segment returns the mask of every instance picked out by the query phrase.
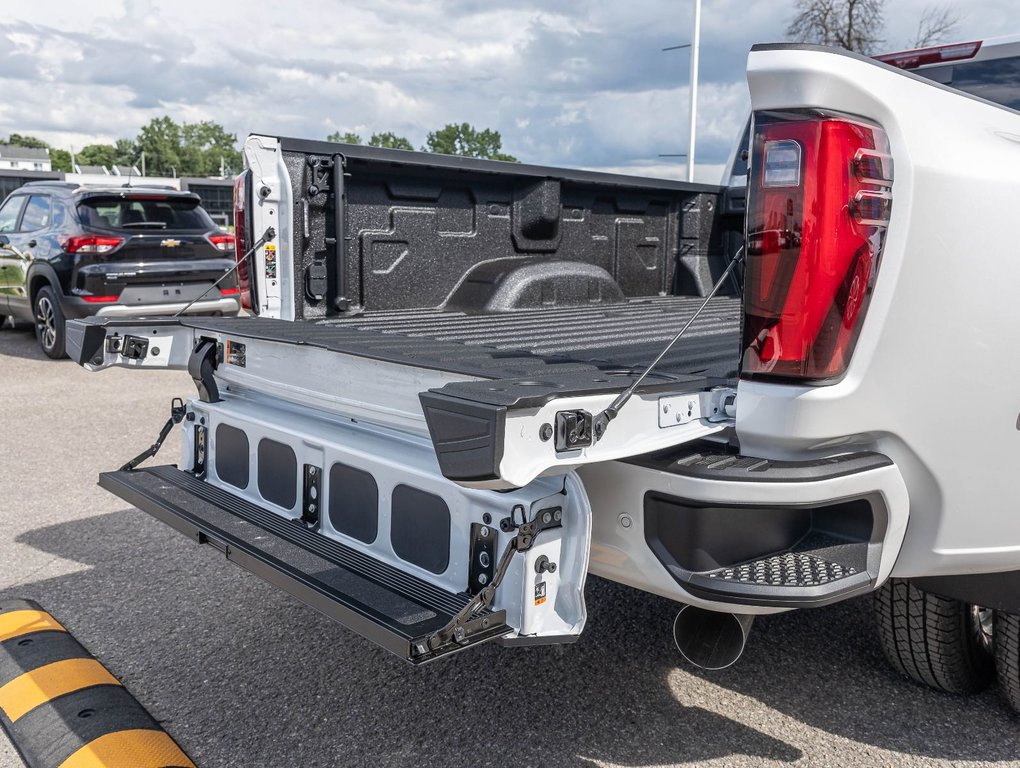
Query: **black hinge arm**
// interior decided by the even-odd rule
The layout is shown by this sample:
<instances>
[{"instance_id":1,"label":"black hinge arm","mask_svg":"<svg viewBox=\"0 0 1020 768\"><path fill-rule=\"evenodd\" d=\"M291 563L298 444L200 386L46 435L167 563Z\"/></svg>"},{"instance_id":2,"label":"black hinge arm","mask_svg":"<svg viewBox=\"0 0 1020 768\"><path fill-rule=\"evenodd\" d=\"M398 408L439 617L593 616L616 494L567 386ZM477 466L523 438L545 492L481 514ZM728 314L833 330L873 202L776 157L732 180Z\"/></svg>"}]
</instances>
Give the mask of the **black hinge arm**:
<instances>
[{"instance_id":1,"label":"black hinge arm","mask_svg":"<svg viewBox=\"0 0 1020 768\"><path fill-rule=\"evenodd\" d=\"M185 404L181 398L174 397L171 404L171 415L160 431L155 442L147 449L121 467L119 471L132 471L142 462L156 455L167 437L175 425L179 423L184 419L186 412Z\"/></svg>"},{"instance_id":2,"label":"black hinge arm","mask_svg":"<svg viewBox=\"0 0 1020 768\"><path fill-rule=\"evenodd\" d=\"M562 524L561 509L541 510L533 521L524 523L519 527L518 532L506 545L491 583L479 592L442 628L428 638L429 649L437 650L451 641L461 643L467 640L466 626L476 613L491 606L497 590L505 576L514 555L525 552L531 549L539 532L547 528L558 527Z\"/></svg>"}]
</instances>

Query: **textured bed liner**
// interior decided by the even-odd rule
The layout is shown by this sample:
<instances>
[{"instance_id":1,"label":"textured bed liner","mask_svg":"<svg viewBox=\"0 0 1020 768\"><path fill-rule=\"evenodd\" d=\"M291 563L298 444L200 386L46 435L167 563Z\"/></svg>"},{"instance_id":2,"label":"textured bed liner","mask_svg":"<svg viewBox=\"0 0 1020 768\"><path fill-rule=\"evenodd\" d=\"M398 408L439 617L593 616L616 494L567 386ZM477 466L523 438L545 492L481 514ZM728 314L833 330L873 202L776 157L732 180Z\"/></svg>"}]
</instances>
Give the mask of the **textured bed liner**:
<instances>
[{"instance_id":1,"label":"textured bed liner","mask_svg":"<svg viewBox=\"0 0 1020 768\"><path fill-rule=\"evenodd\" d=\"M299 323L263 318L186 318L181 323L192 327L277 342L314 346L357 356L485 378L506 379L540 375L603 372L629 373L642 370L704 301L695 297L656 297L631 300L622 304L586 307L535 309L479 316L439 310L405 310L367 313L356 317ZM659 374L697 374L711 378L733 378L739 361L740 299L721 297L713 300L689 331L658 367Z\"/></svg>"}]
</instances>

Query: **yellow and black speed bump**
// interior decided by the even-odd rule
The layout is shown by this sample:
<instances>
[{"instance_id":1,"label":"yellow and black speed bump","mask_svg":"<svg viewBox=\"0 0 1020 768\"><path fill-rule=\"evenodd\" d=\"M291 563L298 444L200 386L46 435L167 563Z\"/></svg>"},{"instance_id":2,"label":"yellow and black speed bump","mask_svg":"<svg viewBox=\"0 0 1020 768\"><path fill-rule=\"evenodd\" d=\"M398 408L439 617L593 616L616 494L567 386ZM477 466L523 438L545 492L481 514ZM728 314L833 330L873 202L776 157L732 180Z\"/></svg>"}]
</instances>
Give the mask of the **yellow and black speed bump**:
<instances>
[{"instance_id":1,"label":"yellow and black speed bump","mask_svg":"<svg viewBox=\"0 0 1020 768\"><path fill-rule=\"evenodd\" d=\"M109 671L67 632L65 628L33 601L0 601L0 722L29 768L195 768L192 761Z\"/></svg>"}]
</instances>

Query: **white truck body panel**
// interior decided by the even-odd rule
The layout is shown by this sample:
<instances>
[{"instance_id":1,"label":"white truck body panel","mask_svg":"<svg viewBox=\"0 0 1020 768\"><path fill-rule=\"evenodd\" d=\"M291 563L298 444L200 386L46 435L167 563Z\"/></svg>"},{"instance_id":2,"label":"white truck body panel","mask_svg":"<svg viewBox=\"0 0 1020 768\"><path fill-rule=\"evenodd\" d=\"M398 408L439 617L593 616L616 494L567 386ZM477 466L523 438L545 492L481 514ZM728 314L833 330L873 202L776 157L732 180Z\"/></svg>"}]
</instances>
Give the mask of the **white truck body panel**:
<instances>
[{"instance_id":1,"label":"white truck body panel","mask_svg":"<svg viewBox=\"0 0 1020 768\"><path fill-rule=\"evenodd\" d=\"M1020 560L1020 517L1015 512L1016 484L1008 468L1020 463L1020 435L1018 431L1020 358L1005 351L1020 347L1020 328L1015 321L1015 286L1020 280L1020 262L1010 257L1004 226L1016 215L1016 170L1020 165L1020 114L855 56L808 50L752 51L747 66L753 109L815 108L872 118L888 132L895 168L892 214L874 292L854 355L843 380L829 386L796 386L742 381L738 388L737 430L743 451L770 457L793 457L868 447L890 456L903 473L910 496L911 528L893 574L901 577L1016 569Z\"/></svg>"}]
</instances>

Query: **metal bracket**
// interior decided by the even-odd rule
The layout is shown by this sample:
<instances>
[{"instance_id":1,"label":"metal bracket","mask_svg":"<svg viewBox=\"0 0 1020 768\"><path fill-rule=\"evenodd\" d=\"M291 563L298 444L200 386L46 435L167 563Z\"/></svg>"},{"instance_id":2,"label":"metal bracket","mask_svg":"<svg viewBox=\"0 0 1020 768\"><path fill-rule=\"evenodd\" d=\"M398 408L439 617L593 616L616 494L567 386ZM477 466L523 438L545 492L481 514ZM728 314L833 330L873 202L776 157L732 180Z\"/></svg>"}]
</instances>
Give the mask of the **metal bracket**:
<instances>
[{"instance_id":1,"label":"metal bracket","mask_svg":"<svg viewBox=\"0 0 1020 768\"><path fill-rule=\"evenodd\" d=\"M496 569L495 575L489 585L480 590L448 624L430 636L427 642L428 648L434 651L451 642L462 644L468 643L472 635L486 626L479 619L476 614L491 606L497 590L506 574L515 554L530 550L538 534L543 530L562 526L562 507L551 507L539 511L532 521L523 523L518 529L518 533L507 543Z\"/></svg>"},{"instance_id":2,"label":"metal bracket","mask_svg":"<svg viewBox=\"0 0 1020 768\"><path fill-rule=\"evenodd\" d=\"M317 526L320 518L322 479L322 470L315 465L305 464L303 471L303 496L301 520L309 527Z\"/></svg>"},{"instance_id":3,"label":"metal bracket","mask_svg":"<svg viewBox=\"0 0 1020 768\"><path fill-rule=\"evenodd\" d=\"M472 523L471 528L471 543L469 553L469 574L467 591L471 594L476 594L492 581L496 564L496 555L495 551L497 534L495 529L481 523Z\"/></svg>"}]
</instances>

